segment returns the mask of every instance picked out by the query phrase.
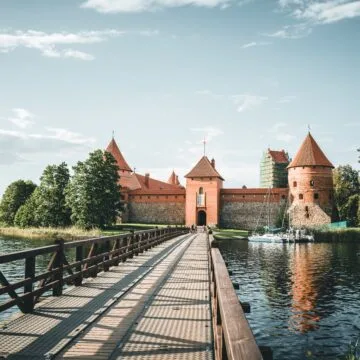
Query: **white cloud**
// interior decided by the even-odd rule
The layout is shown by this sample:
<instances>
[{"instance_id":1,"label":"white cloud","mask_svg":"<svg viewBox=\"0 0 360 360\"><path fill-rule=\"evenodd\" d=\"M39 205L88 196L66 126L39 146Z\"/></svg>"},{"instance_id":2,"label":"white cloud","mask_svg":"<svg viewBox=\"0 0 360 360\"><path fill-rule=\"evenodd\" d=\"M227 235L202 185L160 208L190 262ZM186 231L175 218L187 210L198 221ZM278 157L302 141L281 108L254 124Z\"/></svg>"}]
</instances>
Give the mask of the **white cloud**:
<instances>
[{"instance_id":1,"label":"white cloud","mask_svg":"<svg viewBox=\"0 0 360 360\"><path fill-rule=\"evenodd\" d=\"M270 126L269 132L274 132L274 133L278 132L281 128L283 128L287 126L287 124L283 122L278 122L280 123L275 123L271 128Z\"/></svg>"},{"instance_id":2,"label":"white cloud","mask_svg":"<svg viewBox=\"0 0 360 360\"><path fill-rule=\"evenodd\" d=\"M272 43L270 42L249 42L251 43L247 43L241 46L241 48L245 49L248 48L259 46L264 46L269 45Z\"/></svg>"},{"instance_id":3,"label":"white cloud","mask_svg":"<svg viewBox=\"0 0 360 360\"><path fill-rule=\"evenodd\" d=\"M19 122L19 130L10 130L0 128L0 165L8 164L23 161L25 157L27 158L32 154L50 153L61 154L68 151L81 151L88 150L95 143L95 139L66 129L58 128L46 128L42 131L38 132L29 132L24 124ZM26 119L30 117L34 117L34 115L24 109L12 109L19 119Z\"/></svg>"},{"instance_id":4,"label":"white cloud","mask_svg":"<svg viewBox=\"0 0 360 360\"><path fill-rule=\"evenodd\" d=\"M302 24L291 25L287 25L283 27L283 28L272 33L268 33L264 34L265 36L277 38L288 39L300 39L305 37L311 34L312 32L312 28L306 23L300 23Z\"/></svg>"},{"instance_id":5,"label":"white cloud","mask_svg":"<svg viewBox=\"0 0 360 360\"><path fill-rule=\"evenodd\" d=\"M264 102L268 100L268 97L249 94L237 94L239 95L234 95L233 94L232 99L234 103L237 107L237 111L239 112L243 112L247 110L250 110L261 105Z\"/></svg>"},{"instance_id":6,"label":"white cloud","mask_svg":"<svg viewBox=\"0 0 360 360\"><path fill-rule=\"evenodd\" d=\"M83 31L75 33L64 32L58 33L46 33L41 31L29 30L25 31L19 30L11 32L0 32L0 52L4 53L8 53L20 47L39 50L43 56L55 58L73 58L90 61L94 59L93 55L77 50L67 48L63 49L62 47L72 45L81 45L81 46L103 42L113 37L118 37L127 34L134 34L142 36L152 36L157 34L157 31L150 30L130 31L111 29L105 29L107 30L93 31Z\"/></svg>"},{"instance_id":7,"label":"white cloud","mask_svg":"<svg viewBox=\"0 0 360 360\"><path fill-rule=\"evenodd\" d=\"M278 101L278 103L283 104L289 103L295 100L296 98L297 97L292 95L289 95L281 97Z\"/></svg>"},{"instance_id":8,"label":"white cloud","mask_svg":"<svg viewBox=\"0 0 360 360\"><path fill-rule=\"evenodd\" d=\"M190 130L193 132L200 132L204 133L204 137L207 142L210 142L213 138L223 134L223 132L221 129L210 126L206 126L208 127L196 128L191 128Z\"/></svg>"},{"instance_id":9,"label":"white cloud","mask_svg":"<svg viewBox=\"0 0 360 360\"><path fill-rule=\"evenodd\" d=\"M358 0L307 0L279 0L278 3L281 9L285 10L289 10L292 16L299 19L304 19L316 24L324 24L337 22L346 19L348 19L360 16L360 1Z\"/></svg>"},{"instance_id":10,"label":"white cloud","mask_svg":"<svg viewBox=\"0 0 360 360\"><path fill-rule=\"evenodd\" d=\"M25 109L19 108L15 108L11 110L13 111L15 117L12 117L8 119L11 122L18 127L24 129L35 122L32 119L35 117L32 113Z\"/></svg>"},{"instance_id":11,"label":"white cloud","mask_svg":"<svg viewBox=\"0 0 360 360\"><path fill-rule=\"evenodd\" d=\"M231 4L236 4L236 0L86 0L81 5L82 8L87 8L95 10L102 13L119 13L124 12L126 13L135 12L152 11L164 8L172 8L186 6L192 6L212 8L219 7L222 9L228 8ZM247 0L237 2L241 5L250 2Z\"/></svg>"},{"instance_id":12,"label":"white cloud","mask_svg":"<svg viewBox=\"0 0 360 360\"><path fill-rule=\"evenodd\" d=\"M295 139L295 136L287 133L277 133L276 135L276 139L280 141L282 141L288 143L289 143Z\"/></svg>"},{"instance_id":13,"label":"white cloud","mask_svg":"<svg viewBox=\"0 0 360 360\"><path fill-rule=\"evenodd\" d=\"M222 94L215 93L210 90L204 89L205 90L201 90L195 91L195 94L198 95L212 97L210 98L217 99L224 98L224 95Z\"/></svg>"}]
</instances>

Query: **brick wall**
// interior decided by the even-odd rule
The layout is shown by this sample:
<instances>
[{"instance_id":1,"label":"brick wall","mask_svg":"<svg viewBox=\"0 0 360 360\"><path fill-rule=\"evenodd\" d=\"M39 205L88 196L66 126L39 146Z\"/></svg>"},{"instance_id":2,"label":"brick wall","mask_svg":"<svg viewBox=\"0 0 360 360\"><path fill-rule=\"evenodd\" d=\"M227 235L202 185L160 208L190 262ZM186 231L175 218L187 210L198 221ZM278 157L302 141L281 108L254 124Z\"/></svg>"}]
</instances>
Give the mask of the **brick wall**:
<instances>
[{"instance_id":1,"label":"brick wall","mask_svg":"<svg viewBox=\"0 0 360 360\"><path fill-rule=\"evenodd\" d=\"M138 202L130 202L128 205L128 221L132 223L164 224L175 225L183 225L185 222L185 203L180 201L176 202L172 202L168 201L164 202L154 201Z\"/></svg>"},{"instance_id":2,"label":"brick wall","mask_svg":"<svg viewBox=\"0 0 360 360\"><path fill-rule=\"evenodd\" d=\"M222 204L220 214L220 226L224 228L234 228L252 230L256 228L258 222L258 227L267 226L268 209L268 205L264 205L264 202L244 201L223 201ZM270 212L270 225L274 226L280 211L281 207L280 203L276 202L272 202L269 204Z\"/></svg>"}]
</instances>

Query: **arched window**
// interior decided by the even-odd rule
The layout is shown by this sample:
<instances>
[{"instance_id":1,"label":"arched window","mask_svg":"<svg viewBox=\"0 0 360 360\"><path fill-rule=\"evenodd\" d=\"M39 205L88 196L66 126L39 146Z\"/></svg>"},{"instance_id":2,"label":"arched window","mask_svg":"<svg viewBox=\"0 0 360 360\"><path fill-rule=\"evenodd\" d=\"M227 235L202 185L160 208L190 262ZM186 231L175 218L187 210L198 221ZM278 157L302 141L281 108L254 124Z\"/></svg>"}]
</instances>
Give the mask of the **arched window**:
<instances>
[{"instance_id":1,"label":"arched window","mask_svg":"<svg viewBox=\"0 0 360 360\"><path fill-rule=\"evenodd\" d=\"M295 180L293 183L293 187L297 187L297 182Z\"/></svg>"},{"instance_id":2,"label":"arched window","mask_svg":"<svg viewBox=\"0 0 360 360\"><path fill-rule=\"evenodd\" d=\"M303 194L299 194L299 199L302 200L303 198Z\"/></svg>"},{"instance_id":3,"label":"arched window","mask_svg":"<svg viewBox=\"0 0 360 360\"><path fill-rule=\"evenodd\" d=\"M318 193L314 193L314 198L315 200L319 199L319 194Z\"/></svg>"},{"instance_id":4,"label":"arched window","mask_svg":"<svg viewBox=\"0 0 360 360\"><path fill-rule=\"evenodd\" d=\"M202 186L201 188L200 186L199 191L197 195L197 206L200 207L204 207L205 205L205 196L204 191Z\"/></svg>"},{"instance_id":5,"label":"arched window","mask_svg":"<svg viewBox=\"0 0 360 360\"><path fill-rule=\"evenodd\" d=\"M312 186L313 188L314 184L314 180L310 180L310 186Z\"/></svg>"}]
</instances>

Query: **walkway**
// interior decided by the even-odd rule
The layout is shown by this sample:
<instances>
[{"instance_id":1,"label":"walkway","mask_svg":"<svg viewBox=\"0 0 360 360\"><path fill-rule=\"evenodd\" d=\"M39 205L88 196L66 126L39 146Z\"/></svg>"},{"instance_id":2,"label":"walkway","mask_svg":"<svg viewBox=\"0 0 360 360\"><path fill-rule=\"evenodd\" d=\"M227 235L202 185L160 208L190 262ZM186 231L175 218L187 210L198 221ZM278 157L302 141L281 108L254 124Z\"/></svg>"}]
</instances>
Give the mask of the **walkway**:
<instances>
[{"instance_id":1,"label":"walkway","mask_svg":"<svg viewBox=\"0 0 360 360\"><path fill-rule=\"evenodd\" d=\"M6 328L0 330L0 356L12 359L42 359L46 358L67 359L185 359L213 359L209 280L209 267L206 234L202 233L195 235L184 235L168 241L130 259L88 281L81 286L69 289L63 296L42 302L32 314L27 314L7 324Z\"/></svg>"}]
</instances>

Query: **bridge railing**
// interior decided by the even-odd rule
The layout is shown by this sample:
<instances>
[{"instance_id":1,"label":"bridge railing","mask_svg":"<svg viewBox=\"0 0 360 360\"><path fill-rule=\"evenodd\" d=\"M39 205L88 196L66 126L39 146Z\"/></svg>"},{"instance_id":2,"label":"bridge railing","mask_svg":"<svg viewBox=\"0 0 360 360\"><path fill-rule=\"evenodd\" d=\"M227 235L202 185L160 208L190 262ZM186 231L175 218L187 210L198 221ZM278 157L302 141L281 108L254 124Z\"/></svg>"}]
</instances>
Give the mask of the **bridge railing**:
<instances>
[{"instance_id":1,"label":"bridge railing","mask_svg":"<svg viewBox=\"0 0 360 360\"><path fill-rule=\"evenodd\" d=\"M0 303L0 312L16 306L24 313L32 312L36 303L44 292L52 290L52 296L61 296L65 284L79 286L84 278L97 276L100 271L108 271L110 266L116 265L166 240L188 232L189 228L181 227L169 227L165 228L133 232L119 235L68 242L58 240L52 245L16 252L0 256L0 265L24 259L24 279L11 283L0 270L0 295L8 294L10 298ZM45 272L36 273L36 258L43 255L51 257ZM75 258L73 262L68 262L67 253L70 248L75 252Z\"/></svg>"},{"instance_id":2,"label":"bridge railing","mask_svg":"<svg viewBox=\"0 0 360 360\"><path fill-rule=\"evenodd\" d=\"M209 249L211 261L211 284L213 327L215 360L221 360L225 359L232 360L258 360L263 359L262 355L247 321L231 280L225 263L214 239L212 235L208 233L209 239Z\"/></svg>"}]
</instances>

